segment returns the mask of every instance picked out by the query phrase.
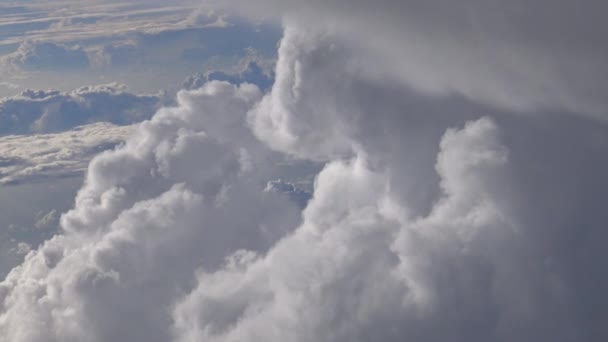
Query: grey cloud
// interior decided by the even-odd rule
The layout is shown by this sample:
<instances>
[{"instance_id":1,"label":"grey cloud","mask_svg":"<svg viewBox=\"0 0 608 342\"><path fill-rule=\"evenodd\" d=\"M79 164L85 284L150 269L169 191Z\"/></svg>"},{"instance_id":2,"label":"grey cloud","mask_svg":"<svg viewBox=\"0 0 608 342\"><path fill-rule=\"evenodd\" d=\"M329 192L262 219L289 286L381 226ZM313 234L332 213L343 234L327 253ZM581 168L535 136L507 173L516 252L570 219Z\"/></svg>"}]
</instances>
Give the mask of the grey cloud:
<instances>
[{"instance_id":1,"label":"grey cloud","mask_svg":"<svg viewBox=\"0 0 608 342\"><path fill-rule=\"evenodd\" d=\"M86 170L88 163L96 154L112 148L125 141L133 130L133 126L117 126L107 123L96 123L60 133L32 135L15 135L0 137L0 155L2 156L0 166L0 185L17 184L54 178L68 177L80 175Z\"/></svg>"},{"instance_id":2,"label":"grey cloud","mask_svg":"<svg viewBox=\"0 0 608 342\"><path fill-rule=\"evenodd\" d=\"M461 71L462 64L437 57L446 64L428 75L433 82L386 76L396 65L370 64L371 57L387 57L363 43L347 40L353 21L344 18L334 29L291 21L279 48L275 84L265 95L255 85L210 82L197 89L178 93L177 106L160 109L152 119L141 124L123 147L96 157L89 166L86 181L76 199L74 208L60 218L63 232L32 253L0 283L0 336L8 341L124 340L135 341L404 341L605 341L606 329L605 223L608 218L602 204L608 187L607 126L588 117L571 115L572 102L553 102L553 87L543 99L530 92L497 106L494 90L506 85L500 82L486 94L463 79L438 74L446 70ZM315 180L312 196L302 211L283 196L294 189L286 183L270 183L285 155L326 164ZM385 25L372 19L386 16L388 25L395 21L387 11L372 11L367 2L357 1L346 12L354 18L367 8L372 20L362 28ZM403 2L382 3L400 17ZM418 3L421 14L440 2ZM542 110L536 105L549 103L565 110ZM444 18L458 30L459 11L452 17ZM342 6L341 2L328 2L327 13ZM538 91L536 80L523 79L525 85ZM455 91L436 91L449 83ZM528 116L513 113L534 109ZM388 29L386 39L397 37Z\"/></svg>"},{"instance_id":3,"label":"grey cloud","mask_svg":"<svg viewBox=\"0 0 608 342\"><path fill-rule=\"evenodd\" d=\"M63 45L50 42L35 42L27 41L20 45L17 51L7 56L3 57L3 62L18 69L31 70L50 70L81 69L86 68L90 65L87 52L78 46L70 47Z\"/></svg>"},{"instance_id":4,"label":"grey cloud","mask_svg":"<svg viewBox=\"0 0 608 342\"><path fill-rule=\"evenodd\" d=\"M182 88L187 89L195 89L203 86L206 82L213 81L225 81L234 84L249 83L254 84L264 91L269 89L275 81L271 70L268 70L270 62L254 55L253 57L247 57L240 62L239 70L231 71L215 70L204 73L196 73L186 78L182 84Z\"/></svg>"},{"instance_id":5,"label":"grey cloud","mask_svg":"<svg viewBox=\"0 0 608 342\"><path fill-rule=\"evenodd\" d=\"M299 23L302 28L325 27L341 34L357 52L357 58L365 61L363 68L373 77L384 79L395 78L408 85L432 94L458 94L489 104L522 111L541 109L564 109L605 119L606 89L603 81L606 77L606 68L602 65L608 54L603 37L608 29L602 15L606 10L605 1L589 0L579 2L539 0L502 1L492 2L473 0L455 2L442 0L372 1L365 0L349 1L242 1L236 0L220 3L245 15L261 17L286 17Z\"/></svg>"},{"instance_id":6,"label":"grey cloud","mask_svg":"<svg viewBox=\"0 0 608 342\"><path fill-rule=\"evenodd\" d=\"M0 100L0 135L11 134L42 133L57 132L86 124L103 121L109 122L119 125L124 125L145 120L161 105L163 100L162 95L139 95L128 92L123 86L114 84L82 87L71 92L62 92L53 90L45 91L26 90L17 95Z\"/></svg>"},{"instance_id":7,"label":"grey cloud","mask_svg":"<svg viewBox=\"0 0 608 342\"><path fill-rule=\"evenodd\" d=\"M274 148L300 157L331 160L356 157L352 163L333 162L318 176L313 198L304 212L304 222L292 237L281 241L266 255L231 261L223 271L201 273L198 288L178 305L175 314L177 336L182 340L214 339L223 341L257 339L284 340L379 340L530 341L541 339L602 341L606 334L601 322L606 310L594 311L591 298L603 301L602 287L608 281L600 272L603 251L587 238L573 245L572 238L580 234L602 240L605 212L596 206L608 185L601 175L608 165L601 154L606 152L605 125L557 112L539 116L516 116L457 97L426 97L390 82L382 83L351 71L348 56L331 37L294 28L285 34L277 67L277 81L271 93L249 114L257 134ZM479 116L472 113L490 113L495 118L472 121L459 131L448 127ZM438 178L430 174L434 164ZM438 151L431 144L440 141Z\"/></svg>"},{"instance_id":8,"label":"grey cloud","mask_svg":"<svg viewBox=\"0 0 608 342\"><path fill-rule=\"evenodd\" d=\"M117 339L165 341L170 338L170 314L168 310L174 299L192 282L194 270L202 265L214 269L234 250L244 248L263 252L297 225L300 216L297 207L277 194L263 191L272 154L257 143L245 124L245 113L261 95L257 87L251 85L233 86L227 83L213 82L195 91L178 93L178 107L161 109L151 120L143 123L123 148L100 155L90 163L85 184L77 196L75 208L62 216L61 222L65 235L52 238L25 262L42 272L38 275L30 273L27 267L14 269L1 286L5 305L0 325L2 336L12 341L90 339L94 340ZM44 291L50 295L42 300L47 302L29 316L32 322L44 320L55 312L64 312L47 329L31 330L22 318L31 308L27 302L36 291ZM30 277L40 277L39 287L33 292L23 287ZM117 315L115 310L118 306L125 316ZM78 307L74 317L71 313L75 303ZM94 244L92 248L80 248L89 243ZM161 268L169 273L157 273Z\"/></svg>"},{"instance_id":9,"label":"grey cloud","mask_svg":"<svg viewBox=\"0 0 608 342\"><path fill-rule=\"evenodd\" d=\"M34 227L38 229L50 229L54 228L54 226L58 225L59 217L59 215L56 209L51 209L48 213L44 213L42 212L38 213Z\"/></svg>"},{"instance_id":10,"label":"grey cloud","mask_svg":"<svg viewBox=\"0 0 608 342\"><path fill-rule=\"evenodd\" d=\"M238 18L229 18L235 22L228 26L188 26L149 32L143 31L126 32L120 36L115 36L102 46L93 48L92 58L96 66L108 66L119 67L129 65L180 63L199 66L213 65L217 68L227 69L227 65L238 63L239 59L245 56L252 60L256 59L265 64L265 59L274 54L277 42L280 38L280 29L276 25L263 24L255 25ZM253 55L249 52L253 49L259 51L258 55ZM263 65L265 73L272 70ZM263 75L252 75L260 79ZM229 70L238 73L242 70Z\"/></svg>"}]
</instances>

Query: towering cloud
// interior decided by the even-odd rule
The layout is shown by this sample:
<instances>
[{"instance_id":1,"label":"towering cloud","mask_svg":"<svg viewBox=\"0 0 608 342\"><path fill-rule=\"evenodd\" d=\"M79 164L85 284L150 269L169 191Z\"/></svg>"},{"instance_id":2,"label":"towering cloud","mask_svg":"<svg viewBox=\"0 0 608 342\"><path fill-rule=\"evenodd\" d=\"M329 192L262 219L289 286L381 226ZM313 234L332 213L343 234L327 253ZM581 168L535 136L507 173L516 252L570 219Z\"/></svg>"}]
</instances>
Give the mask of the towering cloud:
<instances>
[{"instance_id":1,"label":"towering cloud","mask_svg":"<svg viewBox=\"0 0 608 342\"><path fill-rule=\"evenodd\" d=\"M265 191L265 164L274 156L263 150L246 128L244 117L247 110L261 95L255 86L245 85L238 88L226 83L211 83L199 90L180 94L178 107L163 109L150 121L143 124L123 148L100 155L90 165L85 186L79 192L74 209L63 216L61 221L65 234L48 241L36 252L28 255L23 265L14 269L2 285L3 313L0 319L1 334L6 341L130 340L165 341L169 339L171 303L189 288L198 267L214 269L232 252L242 248L263 252L279 238L294 228L299 218L299 209L279 194Z\"/></svg>"},{"instance_id":2,"label":"towering cloud","mask_svg":"<svg viewBox=\"0 0 608 342\"><path fill-rule=\"evenodd\" d=\"M377 6L365 1L266 2L288 16L271 91L264 94L255 85L213 81L177 95L177 106L163 108L141 125L123 147L99 155L91 163L73 209L61 217L62 232L35 251L0 284L0 337L7 341L593 341L604 341L608 335L605 327L608 279L604 271L607 215L602 202L608 189L607 128L598 118L605 99L585 93L579 83L562 82L558 74L535 69L534 60L551 61L543 45L537 51L513 29L520 9L501 2L492 7L473 0L460 7L441 1L380 1ZM292 201L273 183L282 165L293 158L324 163L307 203ZM501 55L495 59L481 52L495 53L512 40L523 67L508 80L501 77L517 69ZM563 72L581 81L580 56L601 56L602 48L575 51ZM472 44L465 18L480 20L489 35ZM558 3L539 28L555 28L554 17L568 8ZM573 43L568 35L555 42L557 52ZM552 42L553 32L539 31L540 42ZM535 16L540 1L525 5ZM502 32L498 12L507 10ZM523 15L521 29L532 20ZM577 29L585 26L582 21L573 20ZM318 26L301 21L314 18Z\"/></svg>"},{"instance_id":3,"label":"towering cloud","mask_svg":"<svg viewBox=\"0 0 608 342\"><path fill-rule=\"evenodd\" d=\"M216 3L241 11L244 15L257 15L264 18L282 16L299 22L299 27L305 28L330 26L357 49L357 59L366 61L366 67L373 77L383 80L394 79L428 93L446 95L455 94L486 103L523 111L545 108L553 109L562 108L605 119L606 98L607 88L603 81L608 71L602 64L608 56L604 35L608 28L603 14L608 8L603 0L584 0L580 2L541 0L490 1L476 0L453 1L441 0L331 0L327 1L271 0L250 1L230 0Z\"/></svg>"}]
</instances>

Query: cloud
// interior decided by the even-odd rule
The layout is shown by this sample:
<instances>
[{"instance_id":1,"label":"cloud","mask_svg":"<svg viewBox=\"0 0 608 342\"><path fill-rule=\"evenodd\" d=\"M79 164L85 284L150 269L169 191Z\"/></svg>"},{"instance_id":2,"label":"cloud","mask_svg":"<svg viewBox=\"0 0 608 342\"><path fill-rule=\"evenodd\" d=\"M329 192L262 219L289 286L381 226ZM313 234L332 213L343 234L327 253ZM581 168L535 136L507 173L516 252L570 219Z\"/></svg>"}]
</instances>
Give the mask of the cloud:
<instances>
[{"instance_id":1,"label":"cloud","mask_svg":"<svg viewBox=\"0 0 608 342\"><path fill-rule=\"evenodd\" d=\"M20 14L0 13L0 72L4 79L18 84L24 88L50 88L66 90L97 82L101 79L119 82L139 91L153 92L159 89L176 88L185 76L199 70L220 70L233 73L230 67L246 55L248 50L254 48L267 58L275 54L277 42L281 35L280 25L261 22L252 23L222 11L215 11L199 1L189 1L181 0L174 4L133 1L79 1L68 0L54 3L32 1L22 5ZM268 86L269 80L258 79Z\"/></svg>"},{"instance_id":2,"label":"cloud","mask_svg":"<svg viewBox=\"0 0 608 342\"><path fill-rule=\"evenodd\" d=\"M179 341L205 340L236 341L260 339L273 340L321 340L336 341L363 340L399 341L410 338L463 340L464 330L456 336L449 326L464 328L469 320L482 325L493 318L487 314L492 308L488 302L458 304L464 315L449 311L449 301L450 286L442 287L441 279L432 279L434 272L449 274L452 265L441 262L453 263L463 271L450 283L459 296L475 296L484 294L477 281L484 281L483 258L467 239L475 239L477 229L501 229L504 222L491 206L476 207L476 202L490 200L483 192L473 193L465 185L453 188L446 186L444 196L429 217L416 222L409 221L392 195L385 173L372 170L365 159L359 157L351 161L330 163L318 176L314 197L304 212L304 221L295 234L281 241L264 257L236 254L223 271L199 274L198 287L175 308L176 328ZM505 153L497 140L496 127L489 119L467 124L464 130L451 131L444 136L438 163L439 174L445 182L459 182L462 174L473 173L479 177L506 163ZM452 157L464 157L471 160L470 164L454 165ZM476 144L474 152L459 148L463 145ZM470 252L460 252L460 246L473 247ZM458 211L450 213L450 206L460 206ZM459 297L452 300L465 300L469 297ZM463 230L461 238L457 229Z\"/></svg>"},{"instance_id":3,"label":"cloud","mask_svg":"<svg viewBox=\"0 0 608 342\"><path fill-rule=\"evenodd\" d=\"M291 5L317 16L317 5L330 15L343 8L350 18L337 20L333 28L291 18L280 45L273 88L265 94L255 85L210 81L198 89L178 92L176 106L162 108L148 121L141 123L123 146L95 157L88 167L85 184L76 197L74 208L60 217L62 232L28 255L0 284L0 334L6 341L258 341L540 341L603 341L608 333L605 326L608 278L605 274L606 211L603 204L608 185L603 179L608 171L608 126L594 119L569 113L581 99L575 88L567 89L574 102L553 99L558 85L540 97L535 77L519 80L535 92L496 102L495 90L507 85L499 79L497 88L480 89L485 77L462 79L429 71L430 87L406 77L387 77L396 64L379 49L350 39L355 22L396 44L396 30L410 38L395 21L412 2L386 2L379 12L363 1L354 1L350 9L337 2ZM296 191L290 180L275 182L280 164L293 158L324 164L303 211L285 195ZM538 110L548 103L564 108L535 115L516 115L519 110ZM440 71L462 72L463 65L442 57ZM458 29L459 11L454 16L437 14ZM432 34L415 53L436 44ZM438 2L426 3L417 9L424 14ZM361 9L369 9L370 22L362 21ZM455 92L436 91L452 83ZM438 21L438 32L444 35L443 22ZM374 16L388 20L382 25Z\"/></svg>"},{"instance_id":4,"label":"cloud","mask_svg":"<svg viewBox=\"0 0 608 342\"><path fill-rule=\"evenodd\" d=\"M87 53L81 48L77 46L69 47L62 45L49 42L36 42L26 41L20 45L17 51L7 56L3 57L3 62L15 68L22 70L49 70L82 69L86 68L90 65Z\"/></svg>"},{"instance_id":5,"label":"cloud","mask_svg":"<svg viewBox=\"0 0 608 342\"><path fill-rule=\"evenodd\" d=\"M10 89L19 89L20 87L19 85L9 82L0 82L0 86L3 87Z\"/></svg>"},{"instance_id":6,"label":"cloud","mask_svg":"<svg viewBox=\"0 0 608 342\"><path fill-rule=\"evenodd\" d=\"M428 93L446 95L455 94L493 105L526 112L541 109L563 109L605 119L606 95L604 61L608 54L602 35L608 28L601 14L607 9L603 1L587 0L576 6L566 1L535 0L531 4L528 0L488 2L479 0L468 0L464 2L406 0L402 1L335 0L327 1L277 1L273 0L247 1L234 0L217 2L219 6L230 7L246 16L286 18L302 29L326 28L342 36L344 40L339 44L347 44L354 49L361 70L378 79L394 79Z\"/></svg>"},{"instance_id":7,"label":"cloud","mask_svg":"<svg viewBox=\"0 0 608 342\"><path fill-rule=\"evenodd\" d=\"M45 229L54 228L58 223L59 215L56 209L51 209L48 213L44 213L42 212L37 215L36 220L34 227L38 229Z\"/></svg>"},{"instance_id":8,"label":"cloud","mask_svg":"<svg viewBox=\"0 0 608 342\"><path fill-rule=\"evenodd\" d=\"M123 148L103 154L94 159L88 170L86 184L77 196L75 208L62 216L61 223L66 235L54 237L24 262L41 271L39 275L31 274L27 267L14 269L2 285L5 309L0 321L2 336L14 341L46 340L126 338L132 340L166 341L169 337L169 313L155 308L170 306L178 290L192 281L193 270L204 264L213 269L232 251L244 248L262 252L296 225L300 217L298 208L279 194L264 191L268 163L273 154L262 148L246 127L244 118L247 110L261 96L257 87L250 85L234 86L227 83L213 82L198 90L178 94L178 107L161 109L152 120L142 124ZM26 303L37 290L49 291L44 304L25 321L20 316L32 308ZM30 329L28 324L56 315L56 322L43 329ZM27 278L40 276L40 287L32 293L21 285ZM107 305L109 301L121 307L126 316L121 317ZM132 299L132 290L144 297ZM135 320L128 312L144 315ZM95 245L82 249L83 243ZM157 273L161 268L170 273Z\"/></svg>"},{"instance_id":9,"label":"cloud","mask_svg":"<svg viewBox=\"0 0 608 342\"><path fill-rule=\"evenodd\" d=\"M217 70L209 71L205 73L196 73L186 78L182 84L182 88L187 89L195 89L200 87L210 81L225 81L234 84L249 83L254 84L264 91L269 89L272 85L274 81L272 71L268 70L270 63L266 60L262 59L256 55L255 57L247 57L240 62L239 68L236 72Z\"/></svg>"},{"instance_id":10,"label":"cloud","mask_svg":"<svg viewBox=\"0 0 608 342\"><path fill-rule=\"evenodd\" d=\"M24 255L30 252L32 248L28 243L23 242L19 242L16 247L14 251L14 253L18 254L19 255Z\"/></svg>"},{"instance_id":11,"label":"cloud","mask_svg":"<svg viewBox=\"0 0 608 342\"><path fill-rule=\"evenodd\" d=\"M204 21L204 11L196 11L200 6L199 1L193 2L182 1L179 5L171 5L155 3L143 3L136 1L127 1L119 3L108 1L63 1L52 4L40 1L32 1L17 7L13 7L13 11L3 9L0 19L0 25L6 33L0 38L0 45L19 44L25 40L36 41L49 41L60 43L78 41L83 42L111 38L117 38L115 33L140 32L158 32L166 30L183 29L189 27L202 27L216 22L216 17L211 15ZM184 20L194 13L199 13L198 20ZM65 10L66 5L70 7L69 11Z\"/></svg>"},{"instance_id":12,"label":"cloud","mask_svg":"<svg viewBox=\"0 0 608 342\"><path fill-rule=\"evenodd\" d=\"M147 119L162 102L162 95L138 95L127 92L125 87L117 84L82 87L70 92L64 92L53 90L44 91L26 90L17 95L0 100L0 134L17 134L58 132L78 126L96 122L105 121L120 125L129 124Z\"/></svg>"},{"instance_id":13,"label":"cloud","mask_svg":"<svg viewBox=\"0 0 608 342\"><path fill-rule=\"evenodd\" d=\"M133 130L133 126L117 126L107 123L96 123L60 133L32 135L11 135L0 138L0 185L16 184L44 179L80 175L87 167L88 163L96 154L113 147L126 140Z\"/></svg>"}]
</instances>

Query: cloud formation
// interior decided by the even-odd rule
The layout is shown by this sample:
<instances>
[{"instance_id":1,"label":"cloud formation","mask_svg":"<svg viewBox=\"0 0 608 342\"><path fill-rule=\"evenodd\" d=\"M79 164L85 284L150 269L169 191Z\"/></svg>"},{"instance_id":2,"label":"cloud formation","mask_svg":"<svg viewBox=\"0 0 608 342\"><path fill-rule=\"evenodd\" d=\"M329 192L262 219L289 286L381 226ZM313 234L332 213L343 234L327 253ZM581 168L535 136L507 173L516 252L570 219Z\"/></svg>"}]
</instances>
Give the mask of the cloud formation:
<instances>
[{"instance_id":1,"label":"cloud formation","mask_svg":"<svg viewBox=\"0 0 608 342\"><path fill-rule=\"evenodd\" d=\"M419 80L409 66L395 77L387 77L404 55L400 46L391 58L369 42L352 42L355 22L396 45L397 31L412 39L396 19L413 8L424 15L444 2L381 2L381 12L366 1L354 1L351 8L338 1L284 5L314 14L345 9L346 18L331 25L302 25L298 18L290 18L281 43L272 90L263 94L256 85L211 81L194 90L179 92L176 106L161 108L150 120L140 124L123 147L101 154L90 163L85 184L77 196L74 208L61 217L62 232L36 250L0 284L0 336L7 341L404 341L603 341L608 335L605 326L608 278L605 274L606 211L603 207L607 184L608 127L600 121L566 112L581 107L588 115L601 98L584 99L576 86L560 83L544 89L535 77L513 76L532 92L496 98L514 85L492 74L459 78L461 72L478 69L440 55L437 64L419 59L422 70L430 73ZM289 157L325 163L315 178L313 193L302 211L289 197L289 182L275 182L278 165ZM424 18L445 19L457 38L463 13L447 11ZM428 38L412 54L442 51L442 44ZM563 109L535 115L517 115L522 111L536 111L546 105ZM472 18L488 8L471 0ZM442 21L438 21L438 37L451 38ZM364 22L362 9L369 9L370 22ZM571 97L555 98L561 88ZM267 2L282 10L283 3Z\"/></svg>"},{"instance_id":2,"label":"cloud formation","mask_svg":"<svg viewBox=\"0 0 608 342\"><path fill-rule=\"evenodd\" d=\"M89 162L95 155L103 151L114 147L126 140L133 130L133 126L117 126L107 123L95 123L59 133L31 135L12 135L0 137L0 185L18 184L25 182L38 181L53 178L79 175L86 170Z\"/></svg>"},{"instance_id":3,"label":"cloud formation","mask_svg":"<svg viewBox=\"0 0 608 342\"><path fill-rule=\"evenodd\" d=\"M606 97L608 90L604 83L607 69L602 65L608 54L603 37L608 28L602 14L607 10L606 3L600 0L586 0L576 4L566 1L536 0L497 1L469 0L457 2L438 0L371 1L367 0L293 1L264 0L256 1L231 0L218 2L220 6L229 7L245 15L267 18L287 17L301 28L327 27L339 34L351 45L358 59L365 62L358 66L371 77L387 80L392 78L423 91L433 94L465 96L475 101L522 111L542 109L563 109L605 119Z\"/></svg>"},{"instance_id":4,"label":"cloud formation","mask_svg":"<svg viewBox=\"0 0 608 342\"><path fill-rule=\"evenodd\" d=\"M263 91L267 91L273 85L274 81L273 73L272 69L273 65L272 61L267 60L253 52L251 54L240 61L236 71L216 70L209 71L205 73L196 73L187 77L182 84L183 89L195 89L201 87L206 83L210 81L225 81L233 84L250 83L256 85Z\"/></svg>"},{"instance_id":5,"label":"cloud formation","mask_svg":"<svg viewBox=\"0 0 608 342\"><path fill-rule=\"evenodd\" d=\"M3 57L2 62L10 66L19 70L49 70L84 69L90 66L90 62L87 53L80 46L68 47L64 45L48 42L36 42L26 41L19 46L18 50L13 53Z\"/></svg>"},{"instance_id":6,"label":"cloud formation","mask_svg":"<svg viewBox=\"0 0 608 342\"><path fill-rule=\"evenodd\" d=\"M124 125L142 121L150 117L153 112L163 103L162 94L152 95L139 95L128 92L125 87L117 84L82 87L70 92L64 92L53 90L26 90L15 96L0 99L0 135L12 134L45 133L58 132L78 126L103 121L119 125Z\"/></svg>"}]
</instances>

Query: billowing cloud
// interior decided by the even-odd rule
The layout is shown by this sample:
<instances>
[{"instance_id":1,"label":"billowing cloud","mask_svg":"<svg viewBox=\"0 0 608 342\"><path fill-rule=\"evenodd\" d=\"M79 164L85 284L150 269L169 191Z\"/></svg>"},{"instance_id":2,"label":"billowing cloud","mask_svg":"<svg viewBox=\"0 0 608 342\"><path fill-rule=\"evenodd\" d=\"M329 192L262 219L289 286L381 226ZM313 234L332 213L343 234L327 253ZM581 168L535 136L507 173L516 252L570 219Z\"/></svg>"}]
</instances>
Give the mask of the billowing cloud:
<instances>
[{"instance_id":1,"label":"billowing cloud","mask_svg":"<svg viewBox=\"0 0 608 342\"><path fill-rule=\"evenodd\" d=\"M161 94L155 95L139 95L128 92L124 86L113 84L82 87L70 92L36 90L26 90L15 96L0 99L0 135L12 134L43 133L58 132L78 126L101 121L109 122L119 125L129 124L145 120L162 104L163 99Z\"/></svg>"},{"instance_id":2,"label":"billowing cloud","mask_svg":"<svg viewBox=\"0 0 608 342\"><path fill-rule=\"evenodd\" d=\"M440 2L381 2L379 12L366 1L353 1L351 7L334 1L291 4L271 90L266 94L254 85L212 81L177 95L177 106L163 108L136 128L124 146L97 156L89 165L85 184L76 197L74 208L61 217L62 232L33 252L0 283L0 336L7 341L403 341L604 341L608 278L605 274L606 211L603 207L608 169L608 126L586 116L570 115L576 107L591 115L600 98L582 98L578 86L560 83L544 89L534 75L513 74L523 93L509 93L513 84L497 77L503 73L476 74L467 54L450 60L468 40L455 40L456 50L434 49L460 34L461 12L434 12ZM324 163L303 210L289 196L298 189L288 180L276 182L278 165L291 158ZM397 42L421 41L411 54L428 57L428 51L445 52L433 60L420 59L420 72L409 67L389 77L406 54ZM417 7L421 24L408 31L396 20ZM353 41L355 27L382 34L375 44L362 32L363 42ZM538 115L515 115L521 111L538 111L545 107L563 108ZM471 1L472 19L488 8ZM439 19L436 37L425 23L429 18ZM301 24L308 12L324 25ZM331 25L324 21L343 8L345 12ZM293 18L292 7L303 11L305 17ZM525 67L533 66L522 51ZM491 58L477 56L493 67ZM282 11L284 4L269 2ZM471 80L459 77L471 71ZM555 97L562 89L568 97Z\"/></svg>"},{"instance_id":3,"label":"billowing cloud","mask_svg":"<svg viewBox=\"0 0 608 342\"><path fill-rule=\"evenodd\" d=\"M256 142L246 125L245 114L252 104L260 98L260 92L255 86L245 85L238 88L227 83L211 83L196 91L179 93L178 107L162 109L151 121L143 123L123 148L100 155L90 165L85 187L78 194L75 208L62 217L62 226L66 234L49 241L8 276L2 287L5 310L0 320L2 336L13 341L89 339L120 339L165 341L169 338L170 313L167 309L177 295L193 281L194 270L204 264L213 269L235 250L243 248L263 252L278 239L295 227L299 219L299 209L280 194L264 191L269 158L273 155ZM20 315L33 308L27 303L38 290L50 295L28 323ZM45 316L54 321L45 329L30 329L29 323L46 320ZM23 286L32 276L40 279L40 287L32 292ZM122 301L125 316L118 315L107 305L109 300L117 306ZM43 273L33 274L28 269L30 264ZM144 296L133 301L131 290ZM142 316L136 322L132 321L134 313ZM168 273L158 274L160 264ZM90 242L97 247L81 248Z\"/></svg>"},{"instance_id":4,"label":"billowing cloud","mask_svg":"<svg viewBox=\"0 0 608 342\"><path fill-rule=\"evenodd\" d=\"M355 51L357 60L364 62L360 67L372 77L383 80L394 79L428 93L465 96L477 101L523 111L542 109L565 109L605 119L606 97L608 90L604 83L607 70L602 63L608 55L603 37L608 28L602 14L607 8L605 1L585 0L576 4L566 1L534 0L499 1L489 2L481 0L451 1L390 0L376 1L365 0L295 1L262 0L258 1L218 1L218 5L229 7L245 15L268 18L287 17L301 28L326 27L341 35Z\"/></svg>"}]
</instances>

